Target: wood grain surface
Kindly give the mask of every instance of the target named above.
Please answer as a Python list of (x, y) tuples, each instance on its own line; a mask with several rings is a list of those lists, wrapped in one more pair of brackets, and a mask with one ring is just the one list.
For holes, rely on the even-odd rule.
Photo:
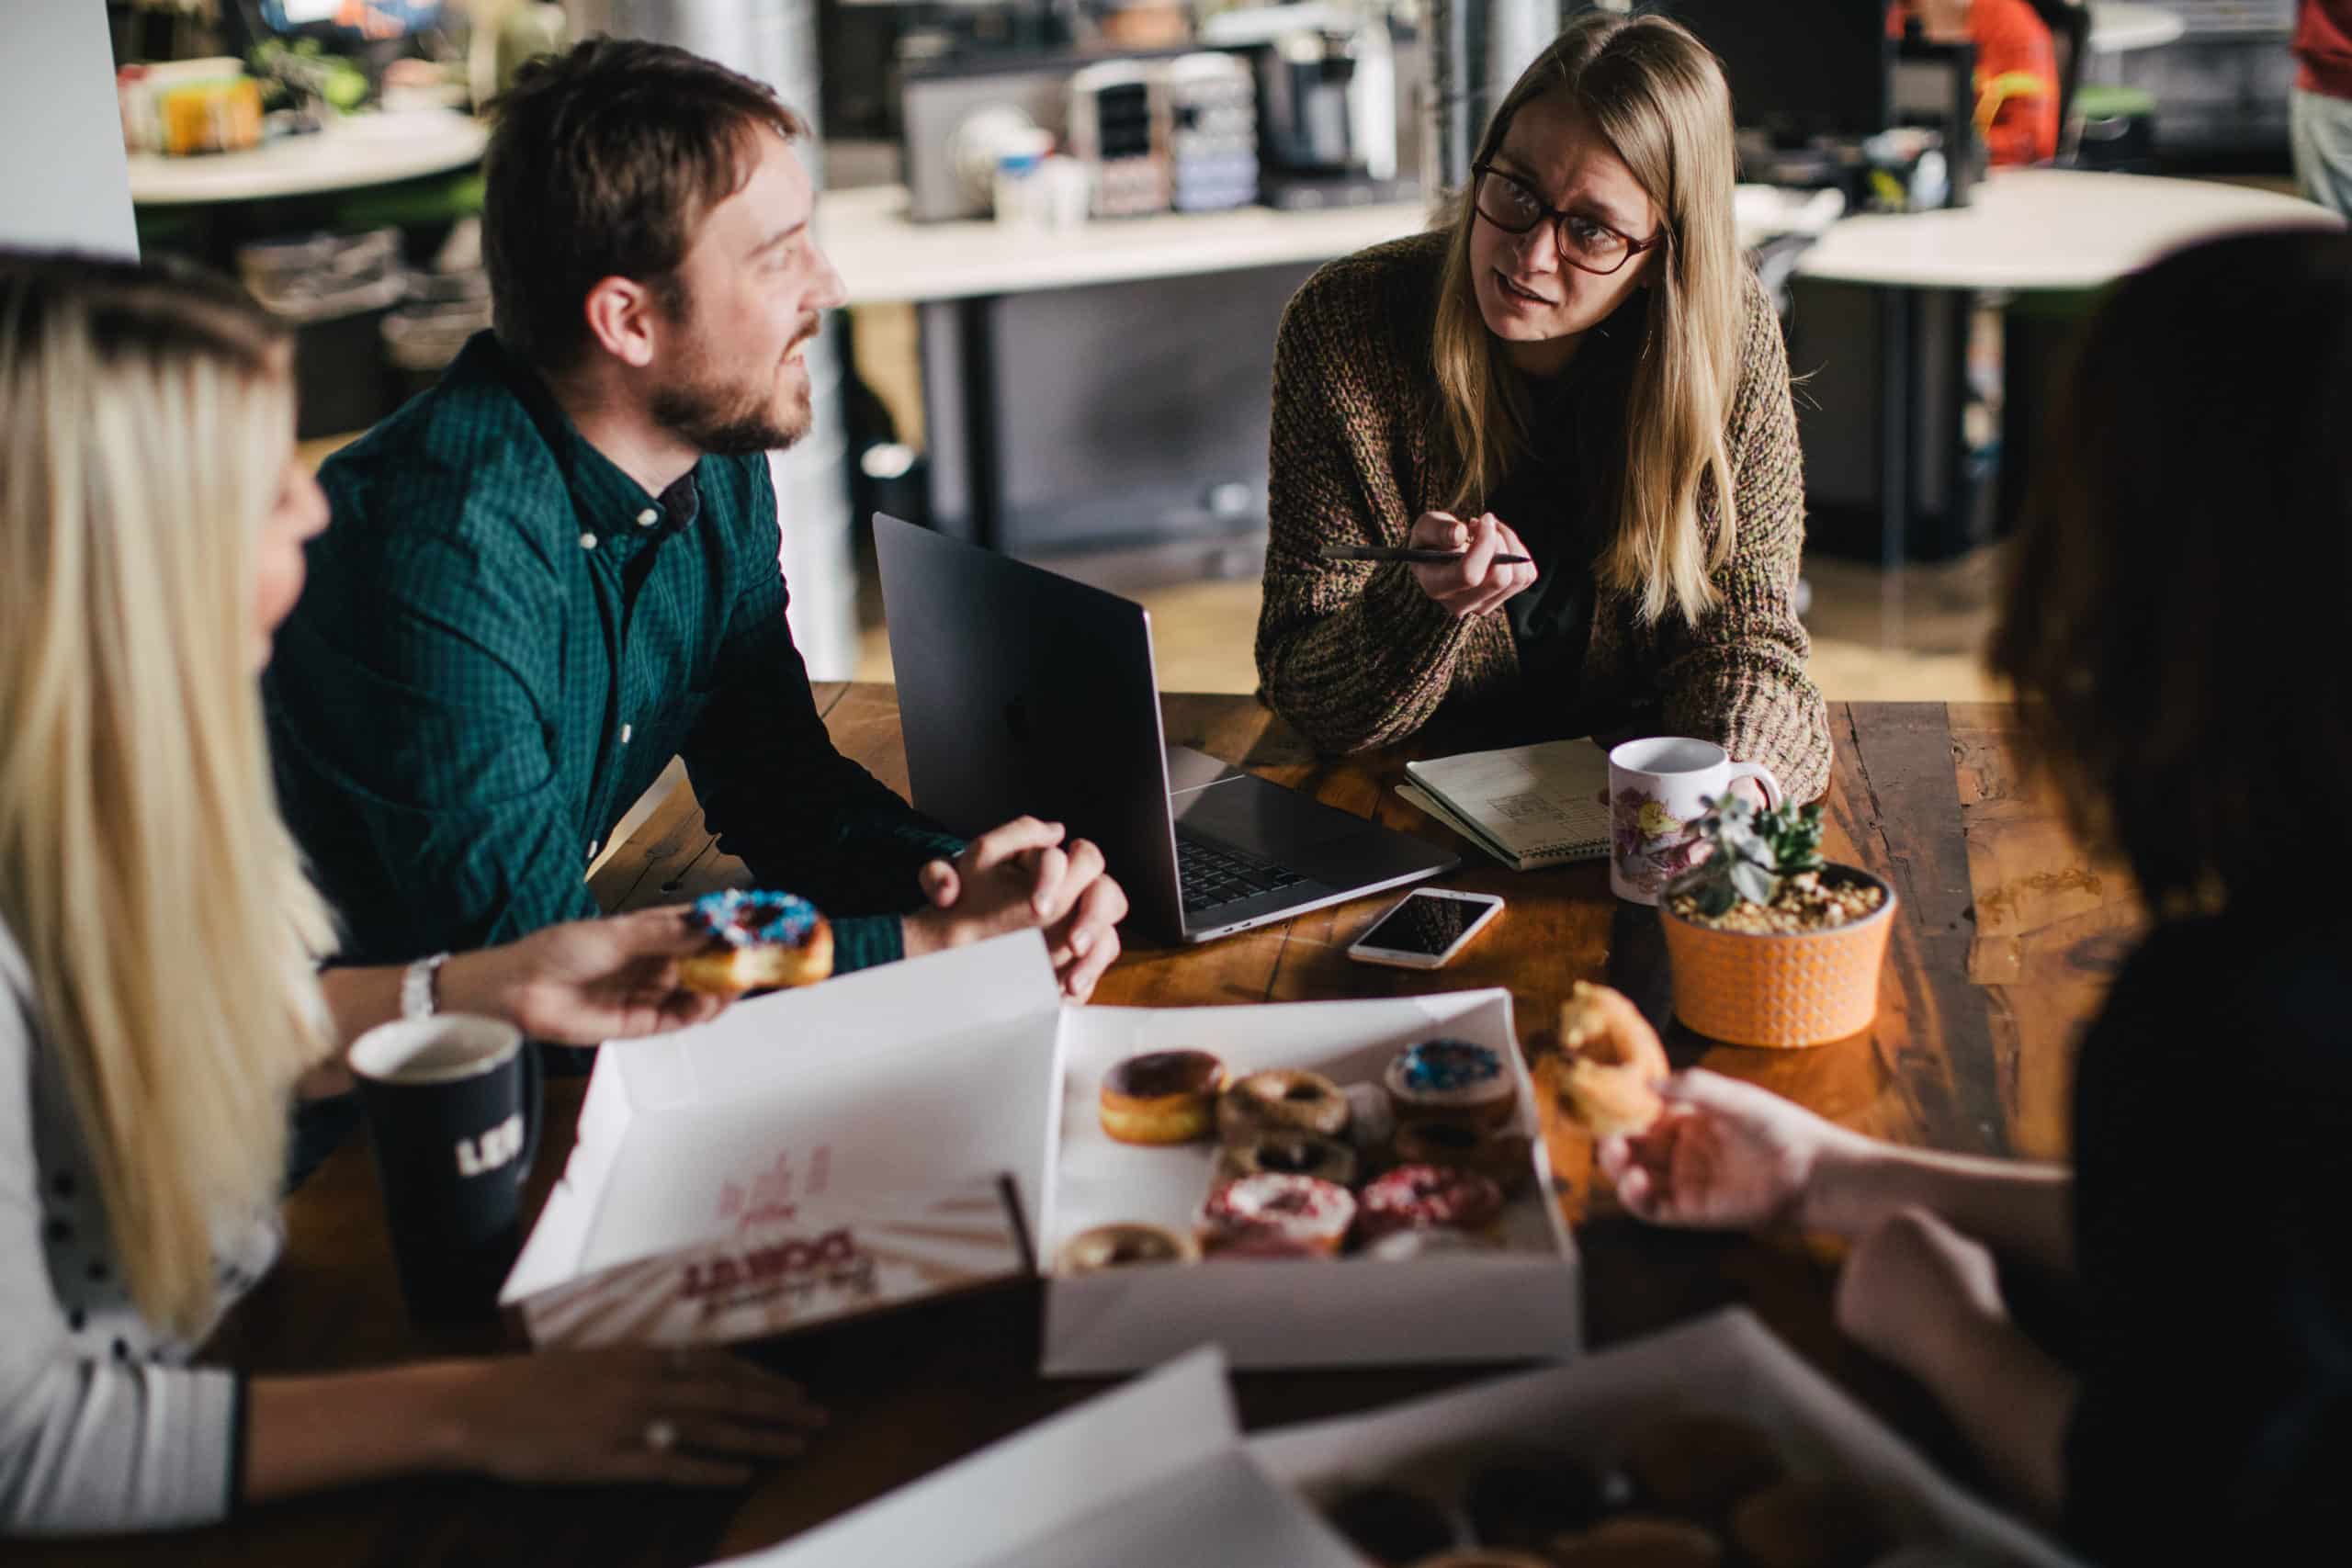
[[(2003, 706), (1839, 705), (1826, 852), (1887, 877), (1902, 901), (1872, 1029), (1812, 1052), (1762, 1052), (1716, 1044), (1671, 1024), (1665, 952), (1654, 912), (1616, 902), (1599, 863), (1519, 874), (1484, 859), (1393, 794), (1410, 749), (1323, 759), (1249, 696), (1166, 697), (1166, 735), (1350, 811), (1465, 851), (1465, 865), (1445, 884), (1505, 895), (1507, 912), (1446, 970), (1425, 973), (1360, 966), (1343, 954), (1388, 898), (1356, 900), (1200, 948), (1130, 947), (1097, 993), (1106, 1004), (1168, 1006), (1377, 997), (1499, 985), (1511, 992), (1522, 1036), (1538, 1052), (1559, 1003), (1578, 978), (1619, 985), (1666, 1027), (1671, 1057), (1757, 1081), (1872, 1134), (1951, 1150), (2063, 1158), (2073, 1041), (2135, 936), (2138, 918), (2124, 877), (2085, 858), (2019, 756), (2013, 714)], [(834, 1419), (808, 1459), (739, 1494), (507, 1487), (465, 1479), (410, 1481), (278, 1506), (207, 1531), (135, 1541), (9, 1545), (11, 1562), (693, 1563), (779, 1541), (956, 1460), (1105, 1386), (1035, 1376), (1040, 1294), (1034, 1282), (777, 1342), (753, 1353), (807, 1383)], [(1948, 1462), (1965, 1470), (1955, 1438), (1916, 1391), (1839, 1339), (1828, 1314), (1836, 1250), (1821, 1241), (1682, 1235), (1640, 1227), (1594, 1182), (1589, 1141), (1547, 1105), (1546, 1137), (1558, 1190), (1584, 1255), (1589, 1340), (1602, 1346), (1730, 1302), (1747, 1302), (1797, 1348)], [(251, 1372), (330, 1370), (500, 1348), (499, 1330), (435, 1340), (409, 1327), (400, 1306), (365, 1136), (339, 1150), (288, 1203), (288, 1247), (277, 1272), (242, 1304), (208, 1355)], [(679, 790), (591, 881), (608, 909), (670, 902), (742, 880), (742, 868), (718, 852), (688, 790)], [(1498, 1368), (1243, 1374), (1235, 1380), (1245, 1421), (1256, 1427), (1373, 1408)], [(817, 694), (836, 744), (895, 788), (906, 787), (892, 688), (831, 683)], [(535, 1213), (569, 1150), (583, 1081), (550, 1080), (545, 1141), (530, 1199)]]

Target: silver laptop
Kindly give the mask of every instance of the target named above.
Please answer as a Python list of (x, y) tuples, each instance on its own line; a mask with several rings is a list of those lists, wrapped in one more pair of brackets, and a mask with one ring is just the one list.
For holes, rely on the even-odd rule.
[(875, 532), (913, 805), (956, 831), (970, 836), (1023, 813), (1059, 822), (1101, 846), (1141, 926), (1166, 939), (1200, 942), (1436, 874), (1459, 863), (1454, 854), (1310, 799), (1164, 739), (1148, 612), (1133, 602), (877, 513)]

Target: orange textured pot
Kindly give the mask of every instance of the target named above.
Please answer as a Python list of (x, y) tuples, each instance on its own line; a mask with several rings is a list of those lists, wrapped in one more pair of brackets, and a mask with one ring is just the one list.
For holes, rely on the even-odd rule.
[(1897, 900), (1891, 886), (1857, 868), (1833, 864), (1826, 872), (1839, 882), (1879, 886), (1886, 894), (1882, 907), (1860, 920), (1814, 932), (1758, 933), (1722, 931), (1700, 925), (1658, 907), (1670, 961), (1675, 1014), (1701, 1034), (1730, 1043), (1771, 1048), (1804, 1048), (1842, 1039), (1869, 1027), (1876, 1012), (1878, 986)]

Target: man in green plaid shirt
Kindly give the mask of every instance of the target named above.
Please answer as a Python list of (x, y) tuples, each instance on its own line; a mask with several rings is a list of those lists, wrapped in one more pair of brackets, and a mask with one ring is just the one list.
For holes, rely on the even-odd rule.
[(600, 39), (529, 67), (503, 108), (490, 151), (484, 238), (497, 329), (475, 337), (438, 385), (328, 463), (321, 473), (335, 521), (309, 551), (310, 587), (278, 639), (266, 682), (272, 743), (286, 814), (347, 927), (350, 956), (377, 963), (488, 944), (595, 911), (583, 874), (623, 814), (679, 755), (723, 849), (745, 860), (761, 884), (803, 893), (832, 918), (838, 969), (855, 968), (1032, 925), (1043, 928), (1068, 991), (1082, 998), (1116, 953), (1125, 902), (1094, 846), (1025, 818), (965, 844), (917, 813), (831, 746), (786, 622), (777, 514), (765, 454), (805, 434), (810, 416), (803, 349), (843, 289), (808, 231), (814, 193), (789, 142), (803, 128), (763, 87), (679, 50)]

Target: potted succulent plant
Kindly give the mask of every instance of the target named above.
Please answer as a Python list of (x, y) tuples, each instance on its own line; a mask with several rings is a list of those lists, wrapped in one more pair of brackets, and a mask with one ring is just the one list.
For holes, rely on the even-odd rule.
[(1675, 1012), (1692, 1030), (1729, 1043), (1800, 1048), (1846, 1037), (1868, 1026), (1875, 1015), (1878, 979), (1892, 926), (1895, 896), (1885, 881), (1858, 868), (1826, 863), (1821, 856), (1821, 807), (1759, 807), (1736, 795), (1708, 802), (1709, 812), (1693, 826), (1705, 857), (1670, 884), (1659, 907), (1671, 964)]

